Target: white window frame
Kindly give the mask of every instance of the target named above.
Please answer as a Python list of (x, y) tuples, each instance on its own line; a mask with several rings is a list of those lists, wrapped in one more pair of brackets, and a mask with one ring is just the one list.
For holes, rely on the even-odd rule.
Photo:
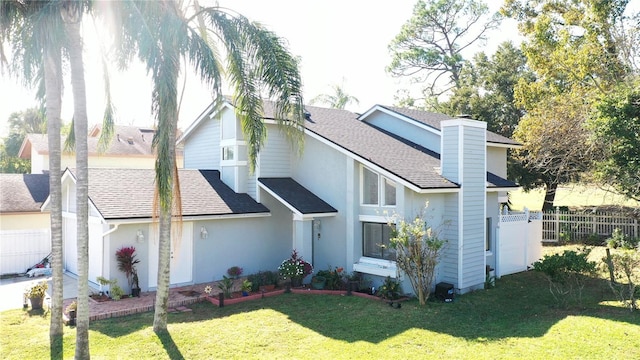
[[(220, 166), (246, 166), (248, 162), (238, 160), (240, 153), (240, 146), (246, 146), (246, 142), (243, 140), (230, 139), (220, 140)], [(233, 159), (224, 159), (225, 148), (229, 148), (233, 154)]]
[[(360, 171), (360, 205), (367, 207), (376, 207), (395, 208), (397, 205), (397, 195), (398, 187), (396, 182), (361, 164)], [(365, 203), (365, 170), (368, 171), (377, 177), (377, 203)], [(396, 191), (395, 200), (393, 205), (387, 204), (386, 193), (386, 184), (392, 185)]]

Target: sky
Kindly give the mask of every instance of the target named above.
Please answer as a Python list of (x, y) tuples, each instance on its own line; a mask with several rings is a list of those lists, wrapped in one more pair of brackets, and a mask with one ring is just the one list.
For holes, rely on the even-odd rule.
[[(392, 78), (385, 70), (391, 59), (387, 46), (411, 17), (415, 0), (396, 0), (392, 1), (372, 0), (269, 0), (220, 0), (219, 5), (237, 11), (250, 19), (261, 23), (287, 41), (290, 52), (301, 59), (300, 66), (305, 103), (321, 94), (332, 94), (331, 85), (339, 85), (350, 95), (355, 96), (360, 103), (349, 105), (347, 109), (362, 113), (377, 104), (393, 105), (397, 91), (410, 86), (406, 79)], [(142, 64), (133, 64), (128, 71), (122, 72), (113, 69), (110, 75), (113, 101), (116, 107), (116, 123), (124, 125), (153, 126), (151, 111), (151, 83)], [(37, 104), (34, 99), (35, 91), (26, 89), (19, 81), (4, 74), (0, 74), (0, 136), (8, 133), (7, 119), (12, 112), (21, 111)], [(87, 50), (84, 57), (87, 88), (87, 101), (90, 127), (101, 122), (104, 105), (104, 96), (101, 63), (96, 51)], [(179, 127), (184, 131), (211, 102), (210, 92), (202, 86), (197, 78), (189, 74), (186, 77), (186, 88), (180, 111)], [(469, 49), (465, 56), (469, 59), (476, 51), (494, 52), (498, 44), (506, 40), (519, 41), (515, 21), (504, 20), (500, 29), (490, 32), (488, 42)], [(63, 122), (69, 122), (72, 116), (71, 88), (67, 78), (63, 98)], [(92, 24), (88, 24), (84, 43), (92, 47), (97, 42)], [(491, 11), (497, 11), (502, 1), (488, 0)]]

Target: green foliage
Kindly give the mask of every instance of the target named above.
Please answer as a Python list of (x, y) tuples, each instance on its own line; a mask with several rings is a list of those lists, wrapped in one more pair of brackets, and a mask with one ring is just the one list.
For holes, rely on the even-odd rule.
[(631, 311), (638, 309), (636, 296), (638, 285), (640, 285), (640, 251), (636, 250), (625, 250), (621, 252), (612, 254), (610, 258), (603, 258), (604, 263), (614, 275), (614, 281), (609, 282), (611, 289), (618, 299)]
[(546, 255), (540, 260), (533, 264), (533, 269), (544, 274), (550, 285), (549, 289), (552, 295), (558, 304), (563, 307), (567, 306), (570, 301), (574, 300), (580, 305), (582, 301), (582, 292), (584, 288), (586, 278), (594, 274), (596, 270), (596, 263), (587, 259), (591, 249), (587, 248), (583, 248), (578, 252), (571, 250), (566, 250), (561, 254)]
[(606, 242), (608, 247), (615, 249), (620, 248), (629, 250), (637, 247), (640, 241), (640, 238), (629, 237), (624, 234), (621, 229), (617, 228), (613, 230), (613, 232), (610, 238), (608, 238)]
[(234, 283), (233, 279), (224, 275), (223, 274), (223, 279), (219, 282), (217, 286), (223, 293), (225, 298), (231, 298), (232, 296), (232, 292)]
[(616, 89), (614, 93), (604, 96), (596, 103), (594, 115), (589, 124), (593, 132), (592, 141), (604, 154), (601, 160), (596, 163), (596, 177), (603, 183), (610, 184), (620, 193), (632, 199), (640, 200), (640, 140), (640, 89), (636, 84), (635, 88), (622, 86)]
[(427, 223), (425, 219), (428, 203), (418, 216), (417, 215), (413, 221), (409, 222), (397, 217), (389, 224), (393, 228), (390, 242), (390, 246), (396, 249), (396, 263), (398, 268), (404, 272), (409, 280), (414, 291), (417, 295), (421, 305), (425, 305), (432, 289), (435, 276), (435, 270), (438, 263), (440, 255), (446, 241), (439, 239), (437, 234)]
[[(125, 293), (123, 289), (116, 283), (117, 281), (110, 286), (110, 295), (113, 300), (120, 300)], [(118, 279), (113, 279), (116, 280)]]
[(45, 295), (48, 288), (48, 282), (43, 280), (33, 285), (24, 291), (27, 298), (43, 298)]
[(247, 279), (245, 279), (242, 283), (242, 291), (248, 292), (252, 291), (253, 287), (253, 286), (252, 282)]
[(385, 280), (378, 290), (377, 293), (378, 296), (386, 300), (394, 300), (399, 299), (402, 293), (402, 290), (400, 282), (387, 276)]
[(352, 103), (359, 104), (359, 100), (355, 97), (346, 93), (342, 86), (334, 84), (331, 87), (333, 91), (333, 94), (322, 94), (317, 96), (311, 100), (310, 104), (314, 104), (320, 102), (328, 105), (329, 107), (337, 109), (345, 109), (346, 105)]
[(345, 288), (345, 275), (343, 267), (332, 268), (331, 266), (326, 270), (321, 270), (317, 271), (316, 276), (321, 276), (325, 278), (325, 289), (332, 290), (341, 290)]

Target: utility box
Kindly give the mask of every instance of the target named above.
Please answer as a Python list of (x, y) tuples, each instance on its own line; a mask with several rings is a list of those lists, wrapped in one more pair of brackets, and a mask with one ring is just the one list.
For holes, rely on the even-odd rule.
[(436, 298), (445, 302), (452, 302), (454, 298), (454, 288), (453, 284), (441, 282), (437, 284), (436, 285), (435, 292), (435, 296)]

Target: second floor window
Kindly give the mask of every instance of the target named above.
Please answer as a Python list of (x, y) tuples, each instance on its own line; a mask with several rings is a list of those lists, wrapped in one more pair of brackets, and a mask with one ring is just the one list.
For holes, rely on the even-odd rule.
[(396, 183), (363, 166), (362, 169), (362, 176), (361, 203), (364, 205), (371, 205), (394, 206), (396, 205)]

